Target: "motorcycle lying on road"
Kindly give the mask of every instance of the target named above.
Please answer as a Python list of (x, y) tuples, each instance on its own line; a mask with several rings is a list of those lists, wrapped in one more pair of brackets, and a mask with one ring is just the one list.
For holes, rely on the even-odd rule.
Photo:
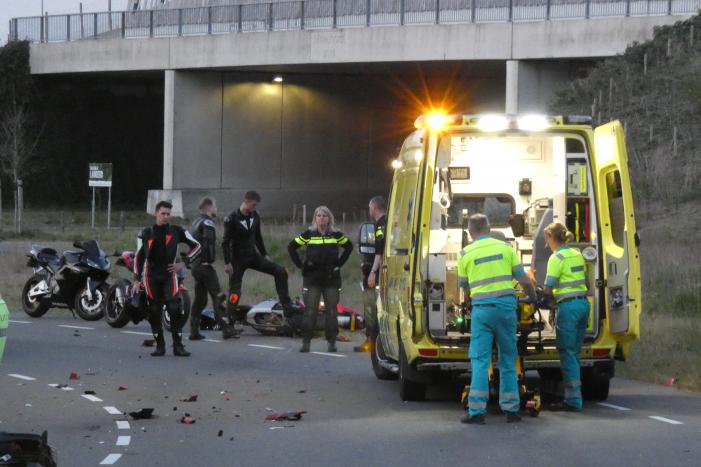
[[(143, 287), (135, 297), (132, 293), (133, 281), (123, 278), (116, 281), (108, 290), (105, 306), (105, 320), (110, 327), (119, 328), (124, 327), (130, 320), (136, 323), (148, 318), (148, 308), (145, 291)], [(184, 284), (185, 273), (182, 269), (177, 275), (182, 314), (181, 321), (183, 327), (190, 316), (191, 301), (189, 293)], [(116, 264), (123, 267), (131, 272), (133, 268), (135, 253), (131, 251), (116, 252), (113, 256), (117, 257)], [(162, 320), (164, 327), (167, 331), (171, 331), (170, 318), (164, 307)]]
[(27, 266), (33, 268), (34, 272), (24, 285), (21, 298), (23, 309), (28, 315), (34, 318), (42, 317), (51, 307), (68, 308), (75, 312), (84, 320), (93, 321), (101, 319), (104, 313), (105, 298), (109, 286), (106, 281), (110, 273), (110, 262), (105, 252), (101, 250), (95, 240), (77, 241), (72, 244), (79, 251), (67, 250), (60, 257), (55, 249), (32, 245), (28, 258)]

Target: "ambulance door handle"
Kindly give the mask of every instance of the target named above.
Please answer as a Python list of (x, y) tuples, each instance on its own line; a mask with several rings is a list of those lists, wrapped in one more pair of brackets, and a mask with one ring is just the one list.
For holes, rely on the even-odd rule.
[(403, 267), (405, 271), (409, 271), (410, 269), (410, 265), (408, 261), (406, 262), (405, 262)]

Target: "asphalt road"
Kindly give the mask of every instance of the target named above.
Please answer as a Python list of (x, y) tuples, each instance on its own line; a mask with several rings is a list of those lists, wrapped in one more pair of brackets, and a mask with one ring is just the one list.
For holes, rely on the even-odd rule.
[[(32, 319), (21, 313), (12, 313), (4, 359), (0, 365), (0, 431), (48, 433), (61, 466), (115, 465), (120, 466), (178, 466), (183, 465), (236, 466), (304, 465), (308, 466), (469, 465), (488, 466), (657, 466), (698, 465), (701, 454), (701, 396), (667, 388), (614, 378), (610, 399), (604, 404), (589, 403), (581, 414), (543, 412), (538, 418), (525, 417), (521, 424), (507, 424), (501, 415), (491, 413), (485, 426), (460, 425), (461, 411), (453, 388), (432, 388), (427, 402), (405, 403), (399, 400), (397, 382), (375, 380), (367, 354), (353, 354), (351, 343), (340, 343), (338, 355), (327, 355), (323, 340), (313, 341), (311, 354), (299, 354), (297, 340), (261, 336), (248, 327), (241, 340), (221, 341), (218, 333), (210, 332), (211, 340), (185, 344), (193, 354), (190, 358), (174, 358), (170, 352), (163, 358), (149, 357), (151, 349), (141, 345), (150, 336), (146, 325), (129, 325), (118, 331), (103, 323), (74, 320), (65, 313), (50, 312), (41, 319)], [(300, 422), (265, 422), (265, 417), (275, 411), (307, 410)], [(152, 420), (134, 420), (122, 414), (148, 407), (155, 409)], [(195, 420), (194, 424), (179, 423), (186, 412)], [(197, 402), (181, 401), (197, 394)], [(80, 377), (76, 381), (68, 378), (73, 371)]]

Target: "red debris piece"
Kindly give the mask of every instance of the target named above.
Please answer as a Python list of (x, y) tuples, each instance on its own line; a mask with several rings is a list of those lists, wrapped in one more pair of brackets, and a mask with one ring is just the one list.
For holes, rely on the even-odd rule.
[(665, 386), (670, 387), (671, 387), (677, 382), (676, 378), (667, 378), (665, 382)]
[(142, 344), (143, 347), (153, 347), (155, 344), (155, 340), (153, 339), (145, 339)]
[(195, 419), (194, 419), (189, 415), (191, 414), (184, 414), (186, 415), (182, 417), (180, 421), (180, 423), (185, 424), (193, 424), (195, 423)]
[(265, 418), (266, 421), (297, 421), (301, 419), (303, 414), (308, 413), (305, 411), (298, 411), (296, 412), (288, 412), (278, 413), (270, 415)]
[(343, 335), (340, 335), (336, 337), (339, 342), (350, 342), (350, 338), (347, 336)]
[(78, 380), (80, 379), (79, 375), (75, 372), (71, 372), (69, 378), (69, 380)]
[(231, 398), (227, 395), (225, 395), (224, 398), (224, 400), (229, 401), (230, 399)]

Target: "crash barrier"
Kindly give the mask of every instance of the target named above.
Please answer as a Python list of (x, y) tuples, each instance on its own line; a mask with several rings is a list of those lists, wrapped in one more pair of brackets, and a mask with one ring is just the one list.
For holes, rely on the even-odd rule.
[(701, 7), (701, 0), (305, 0), (198, 7), (194, 8), (140, 10), (57, 15), (16, 18), (10, 20), (10, 41), (26, 40), (37, 43), (103, 39), (167, 37), (220, 34), (237, 32), (273, 31), (359, 27), (498, 22), (541, 21), (562, 19), (695, 14)]
[(2, 361), (6, 340), (7, 331), (9, 323), (9, 312), (8, 308), (6, 304), (0, 296), (0, 362)]

